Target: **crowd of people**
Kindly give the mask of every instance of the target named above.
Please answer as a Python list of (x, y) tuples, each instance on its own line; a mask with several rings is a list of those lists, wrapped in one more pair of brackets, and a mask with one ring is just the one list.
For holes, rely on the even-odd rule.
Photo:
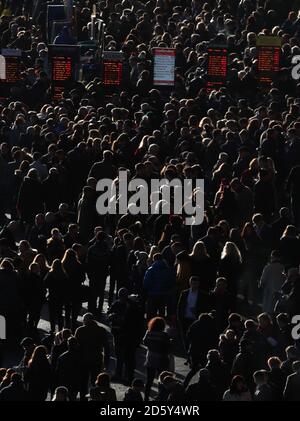
[[(22, 50), (24, 68), (19, 81), (0, 102), (0, 311), (7, 321), (7, 337), (0, 345), (0, 363), (22, 346), (24, 356), (18, 365), (0, 369), (0, 401), (47, 400), (66, 400), (117, 401), (114, 382), (129, 386), (122, 399), (129, 401), (251, 401), (300, 401), (300, 343), (292, 334), (292, 318), (300, 312), (300, 85), (292, 76), (292, 58), (300, 53), (300, 2), (296, 0), (105, 0), (98, 2), (101, 18), (105, 23), (104, 50), (123, 52), (125, 60), (122, 86), (119, 91), (107, 93), (99, 75), (84, 83), (76, 81), (57, 103), (52, 100), (46, 25), (46, 6), (59, 1), (0, 0), (0, 48)], [(186, 225), (185, 214), (163, 213), (164, 201), (160, 199), (156, 214), (142, 214), (100, 215), (96, 208), (98, 181), (105, 178), (117, 181), (119, 170), (127, 171), (128, 180), (143, 179), (150, 185), (152, 179), (204, 179), (205, 215), (201, 225)], [(280, 70), (270, 85), (259, 84), (256, 39), (258, 35), (281, 37)], [(229, 51), (228, 81), (220, 90), (207, 91), (207, 48), (210, 44), (225, 45)], [(152, 51), (154, 47), (172, 47), (176, 51), (175, 86), (159, 89), (153, 85)], [(71, 38), (79, 43), (88, 42), (93, 0), (76, 0), (71, 33), (61, 32), (59, 43)], [(183, 381), (177, 376), (173, 358), (179, 351), (185, 355), (187, 372)], [(139, 371), (145, 372), (146, 381), (136, 374), (137, 354), (145, 350)], [(46, 318), (50, 324), (50, 332), (40, 332), (39, 322)], [(112, 378), (109, 374), (114, 356), (116, 361)], [(154, 395), (153, 384), (157, 377), (158, 393)]]

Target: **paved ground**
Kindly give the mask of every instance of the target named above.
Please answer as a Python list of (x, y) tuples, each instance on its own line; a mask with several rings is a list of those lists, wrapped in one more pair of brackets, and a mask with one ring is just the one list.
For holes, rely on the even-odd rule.
[[(179, 380), (183, 380), (189, 368), (184, 364), (186, 360), (183, 354), (181, 343), (179, 338), (175, 338), (174, 343), (174, 351), (175, 355), (171, 365), (176, 368), (176, 374)], [(12, 367), (18, 364), (22, 356), (22, 352), (21, 347), (15, 347), (17, 348), (10, 349), (5, 352), (3, 357), (2, 366), (7, 367)], [(144, 365), (146, 349), (142, 344), (137, 353), (137, 368), (135, 374), (136, 377), (146, 380)], [(42, 317), (39, 324), (39, 333), (41, 338), (45, 337), (50, 330), (50, 325), (48, 319), (48, 313), (47, 306), (44, 306), (42, 313)], [(122, 400), (124, 396), (124, 392), (128, 388), (122, 384), (116, 383), (112, 383), (112, 386), (116, 389), (118, 400)], [(105, 316), (103, 319), (98, 323), (106, 328), (108, 332), (111, 332)], [(113, 376), (115, 364), (115, 359), (113, 355), (109, 369), (109, 373)], [(154, 382), (152, 397), (155, 397), (157, 389), (157, 381)], [(86, 311), (86, 305), (84, 305), (80, 315), (79, 320), (81, 323), (82, 316)], [(107, 303), (105, 300), (104, 309), (105, 311), (107, 308)], [(112, 336), (110, 334), (110, 340), (112, 341)], [(113, 349), (112, 343), (111, 349)]]
[[(180, 339), (175, 331), (174, 340), (174, 346), (173, 351), (175, 355), (170, 367), (171, 371), (175, 371), (176, 375), (179, 380), (183, 380), (188, 371), (188, 367), (185, 363), (186, 359), (182, 347)], [(2, 364), (5, 367), (11, 367), (18, 364), (22, 355), (22, 349), (17, 347), (4, 353), (4, 358)], [(142, 344), (137, 353), (137, 366), (135, 376), (146, 381), (144, 365), (146, 349)], [(47, 306), (44, 306), (42, 313), (42, 317), (39, 324), (39, 331), (41, 338), (47, 335), (50, 330), (50, 325), (49, 323)], [(112, 382), (112, 386), (116, 389), (118, 400), (123, 400), (124, 394), (127, 387), (121, 384)], [(254, 310), (246, 307), (240, 302), (239, 311), (243, 314), (250, 316)], [(115, 359), (113, 355), (109, 369), (109, 373), (113, 376), (115, 364)], [(105, 316), (104, 316), (100, 324), (106, 328), (109, 333), (110, 329)], [(157, 390), (157, 381), (155, 381), (152, 390), (152, 398), (155, 397)], [(82, 309), (79, 320), (81, 323), (82, 316), (86, 311), (86, 303)], [(107, 306), (107, 302), (105, 299), (104, 309), (106, 312)], [(191, 382), (192, 384), (197, 378), (197, 374)], [(110, 339), (112, 343), (112, 337), (110, 334)], [(111, 343), (111, 350), (113, 347)]]
[[(176, 375), (179, 380), (183, 380), (188, 371), (188, 367), (185, 363), (186, 359), (183, 351), (181, 342), (179, 337), (175, 335), (174, 340), (174, 358), (172, 364), (174, 368), (170, 367), (171, 371), (175, 371)], [(21, 347), (16, 347), (4, 353), (3, 357), (2, 366), (7, 367), (12, 367), (18, 364), (22, 356), (22, 351)], [(135, 374), (136, 377), (146, 380), (145, 375), (144, 363), (145, 359), (145, 348), (142, 344), (137, 353), (137, 368)], [(41, 338), (47, 335), (50, 329), (47, 306), (44, 306), (41, 319), (38, 327)], [(237, 311), (248, 317), (258, 314), (261, 310), (258, 306), (253, 306), (249, 307), (240, 300)], [(127, 387), (121, 384), (112, 383), (113, 387), (116, 389), (118, 400), (122, 400)], [(115, 359), (113, 355), (109, 369), (109, 373), (113, 376), (115, 364)], [(100, 324), (101, 324), (110, 332), (109, 326), (105, 317), (104, 317)], [(157, 389), (157, 381), (155, 381), (152, 390), (152, 397), (155, 397)], [(79, 320), (81, 323), (82, 316), (86, 311), (86, 303), (82, 309)], [(105, 298), (104, 311), (107, 311), (107, 301)], [(20, 232), (19, 239), (24, 238), (24, 233)], [(197, 378), (197, 374), (193, 380), (192, 378), (191, 384)], [(108, 291), (106, 288), (106, 299), (108, 296)], [(112, 337), (110, 335), (111, 340), (112, 342)]]
[[(189, 368), (185, 365), (184, 366), (185, 358), (182, 354), (182, 349), (180, 340), (176, 340), (174, 350), (175, 355), (173, 364), (176, 369), (176, 373), (179, 380), (183, 380)], [(18, 365), (22, 356), (22, 351), (21, 347), (17, 346), (7, 350), (4, 352), (1, 365), (4, 367), (12, 367)], [(135, 376), (144, 380), (145, 382), (145, 372), (144, 365), (146, 349), (142, 344), (137, 353), (137, 368), (135, 374)], [(45, 337), (50, 330), (50, 326), (47, 305), (45, 305), (42, 311), (41, 319), (38, 326), (40, 337), (41, 338)], [(116, 389), (118, 400), (122, 400), (127, 386), (120, 384), (111, 383)], [(24, 238), (24, 232), (21, 225), (16, 233), (17, 241)], [(115, 359), (113, 355), (109, 369), (110, 374), (113, 376), (115, 364)], [(104, 317), (100, 324), (101, 324), (110, 332), (109, 326), (105, 317)], [(86, 304), (84, 304), (79, 319), (80, 323), (82, 319), (82, 315), (86, 312)], [(155, 380), (153, 387), (153, 392), (152, 396), (155, 396), (157, 383)], [(107, 301), (105, 298), (104, 310), (106, 313), (107, 307)], [(108, 288), (106, 291), (106, 299), (108, 296)], [(11, 215), (6, 215), (9, 220)], [(113, 338), (110, 335), (111, 343)], [(110, 347), (113, 351), (113, 346)], [(109, 283), (107, 281), (107, 288)]]

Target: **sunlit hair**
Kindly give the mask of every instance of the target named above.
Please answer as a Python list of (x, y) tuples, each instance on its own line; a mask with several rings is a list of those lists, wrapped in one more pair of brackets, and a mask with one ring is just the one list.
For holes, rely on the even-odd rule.
[(238, 248), (234, 243), (230, 242), (226, 242), (222, 251), (221, 258), (222, 259), (224, 259), (226, 257), (234, 258), (240, 262), (241, 264), (242, 262), (242, 257), (240, 252)]
[(148, 324), (148, 331), (151, 332), (163, 332), (165, 328), (166, 324), (164, 318), (160, 317), (155, 317), (151, 319)]
[(75, 263), (81, 263), (78, 260), (77, 254), (72, 248), (66, 250), (62, 260), (62, 262), (63, 268), (66, 264)]
[(194, 246), (192, 251), (189, 256), (192, 257), (198, 258), (209, 257), (205, 244), (201, 241), (197, 241)]
[(41, 345), (39, 346), (37, 346), (34, 350), (31, 358), (29, 361), (28, 366), (32, 366), (34, 364), (42, 364), (46, 362), (46, 363), (48, 362), (47, 357), (47, 350), (45, 346)]
[[(38, 263), (41, 269), (49, 269), (49, 266), (46, 258), (44, 254), (40, 253), (41, 254), (36, 255), (33, 261), (33, 263)], [(42, 260), (42, 264), (41, 262)]]
[(296, 227), (292, 225), (288, 225), (285, 230), (282, 236), (283, 237), (296, 237), (297, 235), (297, 229)]

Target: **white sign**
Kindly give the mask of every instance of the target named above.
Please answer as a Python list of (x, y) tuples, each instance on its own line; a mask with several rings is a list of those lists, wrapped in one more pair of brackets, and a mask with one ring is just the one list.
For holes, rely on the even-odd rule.
[(0, 315), (0, 339), (6, 339), (6, 320), (4, 316)]
[(2, 55), (0, 55), (0, 79), (2, 80), (6, 80), (6, 60), (4, 56)]
[(154, 48), (154, 85), (161, 86), (173, 86), (175, 79), (175, 49), (171, 48)]

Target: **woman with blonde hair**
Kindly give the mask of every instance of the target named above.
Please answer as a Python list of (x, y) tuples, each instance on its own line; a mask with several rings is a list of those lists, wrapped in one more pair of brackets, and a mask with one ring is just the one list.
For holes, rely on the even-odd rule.
[(238, 285), (242, 272), (242, 268), (243, 262), (241, 254), (237, 246), (232, 242), (226, 242), (223, 249), (221, 254), (221, 258), (219, 266), (218, 275), (219, 277), (223, 277), (227, 280), (228, 290), (233, 296), (236, 299), (238, 289)]
[(44, 279), (50, 269), (50, 267), (44, 254), (40, 253), (36, 255), (33, 261), (33, 263), (37, 263), (39, 266), (41, 277)]
[(205, 244), (201, 241), (197, 241), (194, 246), (192, 251), (189, 255), (190, 261), (190, 275), (199, 277), (201, 280), (201, 289), (209, 292), (214, 286), (216, 275), (216, 269), (211, 258), (207, 252)]

